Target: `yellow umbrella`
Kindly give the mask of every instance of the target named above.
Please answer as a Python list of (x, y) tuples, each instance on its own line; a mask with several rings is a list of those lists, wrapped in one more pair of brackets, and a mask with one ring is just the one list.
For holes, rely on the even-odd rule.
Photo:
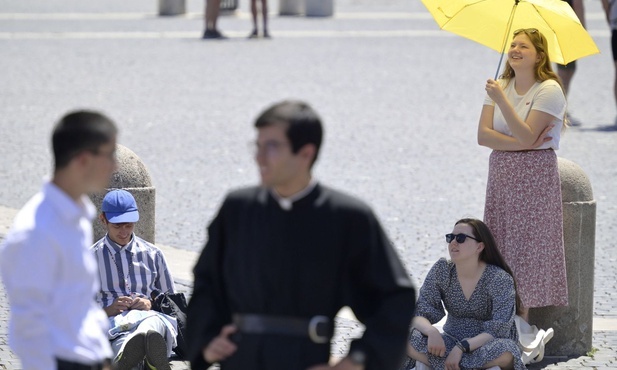
[(594, 54), (599, 53), (597, 46), (567, 2), (560, 0), (422, 0), (441, 28), (477, 42), (503, 54), (512, 37), (512, 31), (522, 28), (536, 28), (547, 38), (550, 60), (560, 64), (566, 64), (579, 58)]

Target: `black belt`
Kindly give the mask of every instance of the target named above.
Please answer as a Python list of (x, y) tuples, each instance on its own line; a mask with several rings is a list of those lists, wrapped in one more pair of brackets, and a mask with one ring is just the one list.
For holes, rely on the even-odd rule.
[(313, 342), (319, 344), (328, 343), (333, 334), (333, 326), (331, 320), (325, 316), (315, 316), (309, 319), (291, 317), (275, 316), (255, 314), (233, 314), (233, 321), (240, 332), (254, 334), (274, 334), (295, 336), (308, 337)]
[(110, 368), (110, 361), (106, 360), (102, 362), (90, 365), (87, 365), (80, 363), (60, 359), (56, 358), (57, 365), (57, 369), (60, 370), (101, 370), (105, 368)]

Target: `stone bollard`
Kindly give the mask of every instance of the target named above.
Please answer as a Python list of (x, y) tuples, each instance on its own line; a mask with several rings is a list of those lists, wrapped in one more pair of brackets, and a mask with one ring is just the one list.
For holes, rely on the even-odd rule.
[(332, 16), (334, 11), (334, 7), (333, 0), (305, 0), (305, 15), (308, 17), (328, 17)]
[(186, 13), (186, 0), (159, 0), (158, 5), (159, 15), (164, 16), (172, 16), (184, 14)]
[(555, 332), (553, 339), (546, 345), (545, 356), (583, 356), (592, 349), (594, 286), (595, 232), (596, 214), (596, 202), (593, 198), (592, 188), (589, 179), (578, 165), (566, 159), (558, 158), (558, 162), (561, 182), (563, 209), (563, 222), (569, 305), (568, 307), (544, 307), (530, 310), (530, 322), (544, 329), (552, 327)]
[(304, 11), (304, 0), (279, 0), (279, 15), (286, 16), (297, 16), (301, 15)]
[[(122, 145), (117, 144), (117, 157), (118, 169), (113, 175), (108, 190), (115, 189), (123, 189), (131, 193), (134, 197), (137, 203), (140, 216), (140, 220), (136, 223), (135, 233), (147, 241), (155, 243), (155, 189), (152, 185), (151, 179), (147, 169), (141, 160), (134, 152)], [(98, 240), (104, 236), (106, 232), (100, 221), (97, 219), (93, 221), (94, 227), (94, 241)], [(90, 195), (91, 200), (97, 208), (97, 218), (101, 211), (102, 200), (107, 192)]]

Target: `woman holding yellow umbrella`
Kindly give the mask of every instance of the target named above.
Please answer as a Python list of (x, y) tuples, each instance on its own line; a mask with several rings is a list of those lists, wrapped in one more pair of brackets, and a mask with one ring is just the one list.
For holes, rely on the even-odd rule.
[(514, 273), (524, 308), (521, 316), (528, 321), (528, 309), (534, 307), (553, 306), (566, 306), (568, 301), (563, 235), (562, 202), (557, 159), (554, 150), (558, 149), (566, 111), (566, 99), (559, 77), (553, 72), (549, 58), (547, 40), (537, 29), (516, 29), (508, 51), (504, 72), (498, 80), (489, 79), (486, 84), (487, 95), (480, 117), (478, 132), (478, 144), (494, 149), (490, 157), (484, 220), (493, 232), (501, 252)]

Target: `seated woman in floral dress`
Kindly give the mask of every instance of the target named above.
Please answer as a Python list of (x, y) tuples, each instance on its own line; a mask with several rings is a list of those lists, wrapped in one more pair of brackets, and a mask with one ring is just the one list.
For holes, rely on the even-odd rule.
[[(517, 344), (518, 339), (514, 318), (520, 303), (511, 271), (500, 254), (490, 230), (482, 221), (474, 219), (462, 219), (456, 223), (451, 234), (446, 235), (451, 260), (441, 259), (431, 268), (420, 291), (409, 340), (408, 353), (409, 358), (403, 369), (412, 369), (415, 364), (417, 369), (509, 369), (522, 370), (526, 369), (521, 360), (521, 353)], [(433, 325), (445, 316), (444, 306), (448, 315), (442, 334)]]

